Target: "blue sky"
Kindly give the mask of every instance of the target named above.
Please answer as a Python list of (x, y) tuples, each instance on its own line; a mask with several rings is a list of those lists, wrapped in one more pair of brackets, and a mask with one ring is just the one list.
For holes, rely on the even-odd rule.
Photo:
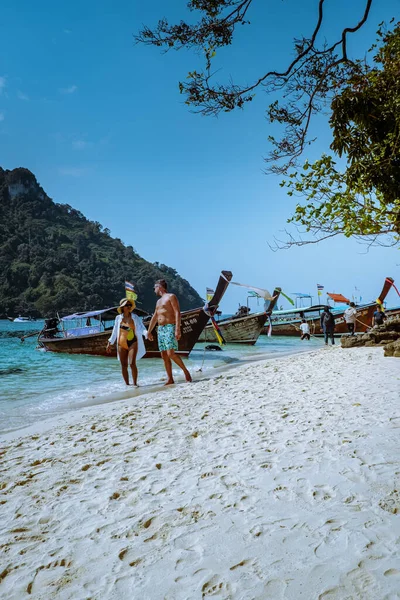
[[(272, 252), (267, 243), (282, 234), (295, 203), (279, 186), (280, 178), (264, 175), (263, 156), (267, 155), (270, 127), (264, 117), (268, 99), (260, 90), (254, 102), (244, 110), (209, 119), (190, 113), (178, 91), (178, 82), (200, 64), (197, 56), (188, 52), (162, 54), (156, 49), (133, 45), (133, 35), (143, 23), (154, 24), (162, 15), (177, 19), (185, 12), (186, 0), (121, 1), (112, 5), (108, 0), (71, 0), (67, 3), (3, 0), (0, 28), (0, 166), (10, 169), (20, 166), (29, 168), (50, 197), (59, 202), (70, 204), (111, 230), (112, 235), (131, 245), (147, 260), (162, 262), (173, 267), (203, 295), (206, 286), (213, 286), (221, 269), (232, 269), (235, 280), (270, 289), (279, 284), (287, 293), (298, 291), (315, 294), (316, 283), (324, 284), (326, 290), (352, 295), (356, 286), (365, 300), (375, 298), (387, 274), (399, 279), (400, 254), (397, 249), (371, 248), (340, 238), (305, 247)], [(221, 80), (231, 76), (239, 82), (249, 82), (270, 68), (284, 67), (291, 58), (291, 39), (310, 34), (315, 20), (317, 0), (257, 0), (249, 17), (252, 25), (240, 29), (236, 45), (218, 52), (215, 63)], [(378, 22), (398, 14), (399, 0), (375, 0), (368, 25), (350, 41), (350, 52), (364, 50), (373, 42)], [(331, 0), (327, 6), (328, 24), (322, 33), (329, 40), (343, 25), (358, 22), (364, 0)], [(313, 124), (319, 139), (307, 155), (312, 160), (328, 149), (330, 137), (326, 119), (320, 118)], [(224, 299), (224, 311), (234, 310), (240, 301), (245, 301), (245, 291), (232, 288)], [(393, 291), (387, 300), (398, 302)]]

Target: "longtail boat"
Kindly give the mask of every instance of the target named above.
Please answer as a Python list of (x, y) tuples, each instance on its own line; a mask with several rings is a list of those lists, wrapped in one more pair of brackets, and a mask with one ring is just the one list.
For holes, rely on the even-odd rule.
[[(111, 354), (106, 353), (107, 340), (110, 336), (114, 321), (118, 313), (117, 306), (96, 311), (77, 313), (60, 318), (46, 319), (44, 328), (40, 333), (38, 339), (39, 346), (48, 351), (59, 353), (96, 355), (97, 356), (116, 356), (116, 347), (111, 347)], [(206, 306), (182, 312), (181, 317), (181, 338), (178, 343), (178, 354), (184, 357), (188, 356), (196, 343), (208, 320), (210, 315), (215, 313), (232, 277), (232, 273), (228, 271), (222, 271), (214, 295)], [(153, 331), (153, 341), (145, 340), (146, 353), (145, 358), (156, 358), (161, 356), (158, 346), (157, 327)], [(147, 328), (152, 316), (135, 308), (135, 313), (143, 317), (143, 323)], [(69, 324), (76, 325), (68, 328)]]
[[(238, 313), (230, 317), (216, 321), (222, 335), (226, 342), (232, 344), (239, 344), (254, 345), (257, 341), (267, 319), (272, 312), (278, 300), (282, 288), (275, 288), (272, 298), (265, 307), (265, 311), (257, 313), (248, 313), (247, 307), (240, 307)], [(206, 326), (199, 339), (200, 342), (215, 342), (216, 338), (212, 324)]]
[[(271, 316), (272, 328), (274, 335), (291, 336), (299, 336), (299, 328), (303, 317), (309, 325), (311, 334), (315, 336), (322, 336), (320, 325), (320, 318), (325, 306), (326, 305), (311, 305), (313, 306), (284, 310), (274, 311)], [(356, 306), (357, 311), (356, 320), (356, 332), (365, 332), (372, 327), (373, 314), (377, 306), (377, 302), (383, 303), (394, 282), (392, 278), (386, 277), (381, 293), (375, 302), (365, 304)], [(335, 335), (341, 335), (349, 332), (344, 317), (344, 311), (349, 307), (345, 304), (344, 306), (330, 308), (335, 320)], [(262, 331), (263, 335), (267, 333), (267, 326)], [(332, 297), (338, 296), (331, 293)]]
[(396, 306), (394, 307), (390, 307), (385, 309), (385, 311), (384, 311), (387, 318), (388, 319), (394, 318), (400, 315), (400, 306)]

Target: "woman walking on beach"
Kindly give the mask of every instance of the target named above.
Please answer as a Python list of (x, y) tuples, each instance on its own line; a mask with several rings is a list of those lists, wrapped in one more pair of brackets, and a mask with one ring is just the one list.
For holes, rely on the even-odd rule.
[(112, 351), (110, 346), (117, 342), (117, 355), (121, 365), (122, 375), (126, 385), (129, 385), (128, 365), (130, 365), (132, 373), (133, 385), (137, 387), (138, 372), (136, 364), (136, 360), (142, 358), (146, 352), (144, 344), (143, 337), (147, 337), (147, 331), (139, 317), (132, 313), (134, 306), (134, 302), (125, 298), (120, 301), (120, 307), (117, 309), (120, 314), (116, 317), (112, 333), (108, 341), (106, 350), (108, 354)]

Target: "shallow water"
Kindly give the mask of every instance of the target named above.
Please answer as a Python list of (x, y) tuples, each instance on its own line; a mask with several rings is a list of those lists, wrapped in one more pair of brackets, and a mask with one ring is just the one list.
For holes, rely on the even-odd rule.
[[(0, 320), (0, 431), (4, 432), (21, 428), (46, 418), (64, 413), (89, 404), (98, 404), (124, 397), (134, 394), (134, 390), (125, 386), (121, 376), (119, 363), (115, 358), (84, 356), (51, 353), (36, 348), (36, 337), (31, 337), (22, 344), (18, 336), (41, 329), (43, 322), (17, 323)], [(312, 339), (308, 342), (301, 342), (299, 338), (261, 336), (255, 346), (226, 345), (221, 352), (204, 350), (205, 344), (197, 344), (185, 363), (193, 375), (206, 375), (212, 373), (218, 367), (239, 365), (246, 361), (278, 356), (282, 354), (306, 351), (321, 346), (322, 340)], [(145, 359), (138, 362), (139, 374), (139, 383), (141, 387), (160, 385), (166, 380), (162, 361), (158, 359)], [(173, 370), (178, 381), (182, 379), (179, 368)]]

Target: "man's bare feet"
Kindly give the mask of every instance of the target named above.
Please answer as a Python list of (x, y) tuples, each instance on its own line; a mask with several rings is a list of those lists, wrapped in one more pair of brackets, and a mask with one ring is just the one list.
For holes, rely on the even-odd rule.
[(185, 374), (186, 381), (188, 382), (192, 382), (192, 378), (189, 372), (187, 371)]
[(164, 385), (164, 386), (173, 385), (175, 383), (174, 380), (168, 380)]

